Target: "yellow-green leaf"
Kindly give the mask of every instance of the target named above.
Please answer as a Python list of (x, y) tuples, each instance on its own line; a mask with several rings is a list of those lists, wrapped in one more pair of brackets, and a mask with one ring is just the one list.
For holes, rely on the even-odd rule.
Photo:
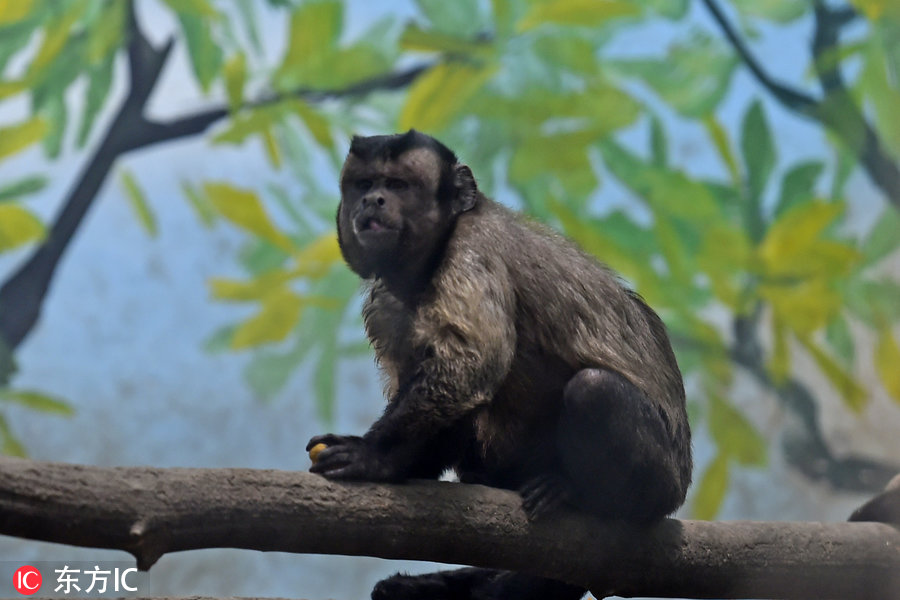
[(329, 148), (334, 147), (328, 120), (319, 113), (307, 103), (299, 99), (294, 99), (286, 104), (287, 108), (294, 112), (302, 121), (317, 142), (324, 147)]
[(297, 269), (295, 273), (315, 279), (323, 277), (335, 263), (342, 260), (341, 253), (336, 234), (332, 232), (321, 236), (302, 249), (296, 257)]
[(34, 0), (0, 0), (0, 25), (8, 25), (21, 20), (30, 13), (34, 4)]
[(273, 167), (277, 169), (281, 167), (281, 159), (279, 147), (272, 131), (272, 129), (268, 128), (261, 132), (262, 138), (267, 155)]
[(47, 122), (42, 118), (36, 117), (20, 124), (8, 127), (0, 127), (0, 160), (20, 151), (28, 146), (41, 140), (47, 132)]
[(731, 144), (726, 131), (714, 114), (708, 114), (703, 118), (703, 122), (714, 144), (727, 168), (732, 181), (735, 185), (739, 185), (741, 181), (741, 175), (736, 156), (731, 148)]
[(7, 422), (0, 413), (0, 454), (9, 456), (26, 457), (27, 453), (23, 445), (12, 432)]
[(709, 429), (721, 453), (737, 460), (740, 464), (760, 466), (766, 464), (766, 442), (753, 425), (739, 412), (717, 394), (710, 393)]
[(799, 335), (809, 335), (823, 327), (841, 311), (842, 297), (824, 278), (815, 278), (801, 281), (771, 284), (761, 284), (758, 288), (759, 295), (771, 303), (776, 315), (786, 327)]
[(900, 349), (889, 327), (885, 327), (881, 332), (875, 354), (875, 366), (885, 388), (894, 400), (900, 403)]
[(840, 215), (844, 208), (842, 204), (816, 201), (796, 206), (786, 212), (772, 224), (758, 248), (757, 254), (762, 268), (762, 274), (773, 278), (804, 277), (813, 275), (834, 276), (847, 272), (861, 257), (858, 251), (850, 245), (820, 237), (826, 227)]
[(204, 226), (209, 227), (215, 222), (216, 215), (214, 207), (208, 198), (197, 190), (188, 182), (182, 180), (181, 188), (192, 207), (194, 209)]
[(721, 453), (709, 464), (697, 487), (693, 502), (693, 518), (704, 520), (712, 520), (718, 512), (724, 499), (727, 490), (729, 477), (727, 456)]
[(259, 313), (236, 328), (231, 341), (231, 348), (236, 349), (243, 349), (263, 344), (283, 341), (298, 323), (304, 303), (303, 299), (287, 289), (283, 289), (268, 296), (263, 302)]
[(253, 191), (237, 188), (222, 182), (209, 182), (204, 184), (204, 192), (221, 215), (236, 225), (261, 237), (286, 252), (291, 253), (294, 249), (294, 244), (288, 237), (276, 228), (269, 218), (259, 198)]
[(274, 270), (266, 272), (251, 280), (243, 281), (219, 278), (214, 278), (209, 281), (211, 296), (216, 299), (230, 301), (254, 301), (261, 300), (280, 288), (295, 275), (292, 271), (280, 270)]
[(26, 79), (30, 80), (52, 62), (59, 54), (69, 37), (70, 30), (74, 24), (83, 14), (89, 6), (88, 0), (78, 0), (61, 4), (67, 8), (59, 17), (47, 26), (42, 43), (28, 69)]
[(0, 252), (12, 249), (32, 241), (43, 239), (45, 232), (44, 225), (31, 213), (22, 207), (12, 203), (2, 203), (0, 207)]
[(860, 413), (868, 403), (868, 398), (865, 389), (831, 357), (827, 354), (815, 343), (808, 337), (797, 337), (799, 341), (815, 360), (819, 367), (841, 395), (846, 405), (856, 413)]
[(9, 402), (15, 403), (33, 410), (47, 413), (51, 413), (69, 416), (73, 415), (75, 411), (69, 404), (62, 400), (36, 391), (4, 389), (0, 391), (0, 399)]
[(131, 206), (135, 212), (141, 225), (150, 236), (155, 237), (158, 232), (158, 228), (156, 218), (146, 199), (145, 195), (131, 172), (127, 170), (121, 170), (121, 183)]
[(463, 109), (468, 101), (494, 73), (495, 67), (480, 67), (459, 63), (441, 63), (419, 78), (411, 88), (405, 105), (399, 118), (398, 127), (400, 131), (415, 128), (427, 131), (438, 131)]
[(28, 82), (23, 79), (7, 81), (0, 81), (0, 100), (1, 100), (7, 97), (13, 96), (27, 89), (28, 89)]
[(243, 92), (246, 79), (246, 58), (243, 52), (238, 52), (225, 62), (223, 69), (226, 91), (230, 109), (233, 111), (239, 108), (243, 101)]
[(211, 18), (218, 17), (219, 13), (211, 3), (207, 0), (164, 0), (165, 3), (176, 12), (181, 13), (188, 14), (200, 17)]
[(557, 0), (549, 2), (534, 3), (531, 8), (517, 24), (518, 31), (523, 32), (547, 22), (568, 25), (579, 25), (589, 27), (595, 27), (613, 18), (639, 14), (640, 9), (637, 3), (620, 0)]
[(126, 29), (126, 22), (129, 3), (116, 1), (107, 4), (99, 17), (90, 30), (87, 46), (87, 55), (90, 63), (95, 64), (103, 60), (122, 42)]

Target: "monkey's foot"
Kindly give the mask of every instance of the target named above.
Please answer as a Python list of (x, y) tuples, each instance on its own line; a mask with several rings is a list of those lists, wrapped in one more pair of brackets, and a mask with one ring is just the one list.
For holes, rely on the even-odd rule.
[(559, 475), (551, 474), (543, 474), (530, 479), (518, 490), (523, 499), (522, 506), (526, 513), (529, 520), (533, 521), (555, 511), (570, 500), (570, 492), (568, 482)]

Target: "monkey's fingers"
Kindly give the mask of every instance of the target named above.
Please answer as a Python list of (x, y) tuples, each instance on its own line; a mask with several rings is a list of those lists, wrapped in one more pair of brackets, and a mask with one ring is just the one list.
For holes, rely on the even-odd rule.
[(350, 436), (341, 436), (329, 433), (329, 434), (318, 435), (311, 438), (306, 446), (306, 451), (309, 452), (314, 447), (320, 444), (323, 444), (330, 447), (339, 445), (346, 442)]
[(326, 448), (319, 453), (316, 461), (310, 468), (310, 472), (323, 475), (329, 478), (337, 479), (342, 478), (349, 478), (345, 475), (347, 467), (357, 462), (357, 454), (352, 448), (341, 445), (336, 446), (330, 446)]

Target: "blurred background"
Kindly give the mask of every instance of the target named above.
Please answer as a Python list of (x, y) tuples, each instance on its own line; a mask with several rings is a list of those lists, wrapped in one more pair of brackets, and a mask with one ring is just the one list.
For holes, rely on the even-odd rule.
[[(0, 0), (0, 446), (5, 454), (86, 464), (307, 469), (305, 442), (319, 432), (362, 433), (383, 409), (381, 386), (359, 318), (360, 283), (340, 259), (334, 234), (338, 171), (351, 136), (418, 129), (439, 137), (472, 167), (485, 193), (557, 228), (616, 269), (665, 318), (686, 380), (696, 456), (695, 482), (679, 517), (704, 519), (841, 520), (900, 471), (900, 6), (895, 0), (431, 0), (370, 2), (366, 0)], [(167, 555), (151, 570), (149, 593), (365, 598), (376, 580), (397, 570), (422, 571), (434, 565), (355, 558), (208, 550)], [(124, 560), (128, 555), (0, 537), (0, 561), (7, 565), (50, 560)]]

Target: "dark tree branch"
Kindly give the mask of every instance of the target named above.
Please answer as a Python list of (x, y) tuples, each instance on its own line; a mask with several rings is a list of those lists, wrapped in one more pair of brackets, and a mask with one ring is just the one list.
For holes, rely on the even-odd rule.
[(165, 553), (189, 549), (228, 547), (272, 551), (357, 555), (424, 560), (516, 570), (560, 579), (590, 588), (598, 598), (606, 595), (711, 598), (877, 599), (900, 597), (900, 531), (882, 523), (812, 523), (664, 521), (650, 528), (638, 528), (619, 522), (604, 522), (570, 512), (532, 524), (526, 519), (518, 494), (487, 487), (431, 481), (398, 485), (334, 483), (307, 473), (229, 469), (103, 468), (0, 458), (0, 534), (82, 546), (121, 549), (134, 554), (141, 568), (149, 568)]
[[(168, 122), (151, 121), (144, 115), (146, 104), (154, 89), (174, 43), (171, 38), (159, 49), (153, 47), (141, 30), (135, 15), (133, 3), (129, 3), (128, 31), (129, 39), (127, 50), (129, 69), (128, 93), (98, 146), (92, 154), (67, 197), (45, 240), (34, 252), (0, 287), (0, 343), (9, 351), (15, 350), (36, 324), (54, 272), (118, 157), (130, 151), (159, 143), (201, 134), (213, 124), (229, 115), (226, 107), (217, 107)], [(342, 90), (304, 90), (272, 96), (250, 103), (249, 108), (273, 103), (291, 97), (302, 97), (309, 101), (320, 101), (327, 98), (360, 96), (378, 90), (398, 89), (411, 83), (432, 65), (426, 64), (389, 74), (373, 77)]]
[(817, 104), (816, 100), (806, 93), (796, 90), (777, 82), (765, 71), (725, 16), (715, 0), (702, 0), (707, 8), (744, 63), (762, 85), (781, 102), (790, 108), (807, 116), (811, 115)]
[(802, 115), (817, 121), (834, 132), (842, 142), (857, 158), (871, 179), (882, 191), (889, 202), (900, 208), (900, 169), (885, 150), (874, 128), (868, 123), (844, 86), (839, 73), (839, 64), (824, 65), (823, 52), (835, 46), (840, 28), (853, 20), (857, 14), (851, 9), (830, 9), (819, 0), (815, 4), (816, 30), (812, 45), (814, 63), (819, 75), (825, 96), (823, 100), (818, 100), (802, 91), (796, 90), (774, 80), (756, 59), (724, 14), (716, 0), (703, 0), (711, 15), (744, 63), (761, 85), (786, 107)]
[[(400, 71), (374, 77), (344, 88), (329, 90), (322, 90), (302, 88), (290, 92), (274, 94), (246, 103), (243, 108), (253, 109), (271, 105), (293, 98), (301, 98), (308, 102), (316, 103), (331, 99), (361, 97), (376, 91), (386, 91), (400, 89), (410, 84), (434, 65), (430, 63), (417, 65)], [(229, 109), (225, 106), (218, 106), (206, 110), (165, 122), (147, 121), (145, 130), (138, 140), (139, 148), (154, 144), (200, 134), (207, 130), (210, 126), (229, 115)]]

